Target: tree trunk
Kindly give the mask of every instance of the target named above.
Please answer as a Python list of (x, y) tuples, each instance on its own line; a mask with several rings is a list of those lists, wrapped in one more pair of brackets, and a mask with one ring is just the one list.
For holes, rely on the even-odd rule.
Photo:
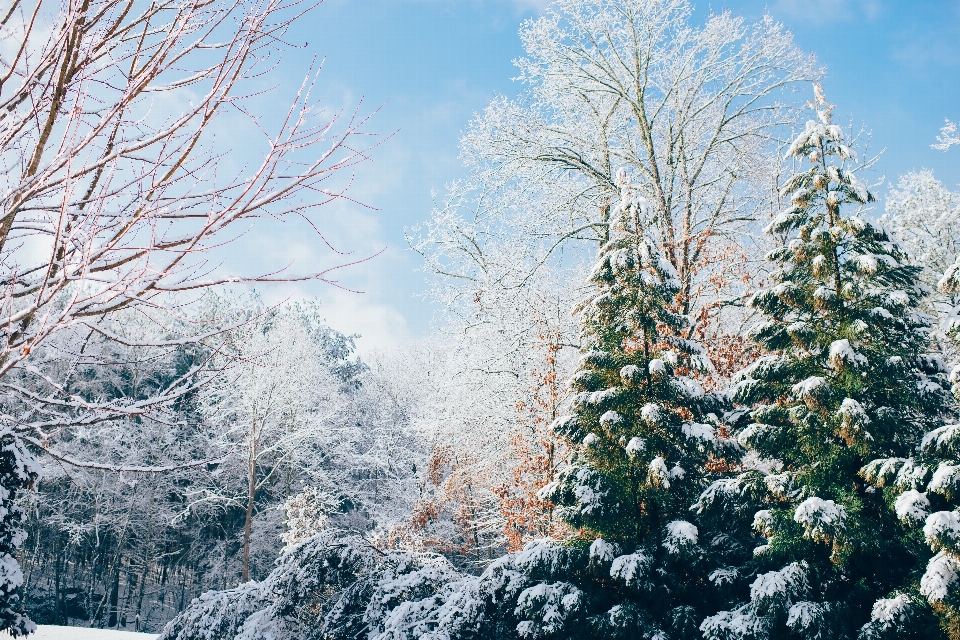
[(142, 624), (142, 611), (145, 592), (145, 587), (152, 561), (153, 561), (152, 546), (153, 512), (154, 494), (151, 490), (151, 498), (150, 502), (151, 508), (148, 514), (148, 524), (147, 533), (142, 560), (142, 570), (140, 576), (139, 591), (137, 601), (135, 621), (135, 631), (140, 632)]
[(54, 625), (60, 625), (67, 622), (61, 618), (61, 613), (63, 609), (61, 583), (61, 553), (60, 536), (58, 533), (55, 537), (55, 594), (54, 599), (55, 603), (54, 612)]
[[(250, 545), (252, 521), (256, 492), (257, 488), (256, 483), (256, 475), (258, 440), (255, 435), (251, 441), (250, 453), (248, 461), (248, 497), (245, 518), (243, 549), (242, 582), (246, 582), (250, 580), (249, 571)], [(253, 425), (253, 435), (256, 434), (256, 424)]]
[(118, 605), (119, 597), (120, 575), (120, 563), (118, 562), (114, 572), (113, 581), (113, 585), (111, 589), (109, 607), (109, 614), (107, 628), (116, 627), (118, 624)]

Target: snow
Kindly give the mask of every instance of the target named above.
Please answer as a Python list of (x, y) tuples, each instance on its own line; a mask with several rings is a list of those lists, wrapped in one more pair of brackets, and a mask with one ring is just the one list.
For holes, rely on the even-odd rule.
[(867, 413), (861, 404), (857, 401), (851, 398), (845, 398), (838, 410), (837, 415), (841, 417), (845, 424), (860, 426), (867, 426), (871, 421)]
[(617, 555), (618, 551), (617, 547), (601, 538), (597, 538), (591, 545), (589, 549), (589, 556), (592, 561), (607, 562), (612, 562)]
[(793, 486), (793, 480), (792, 475), (788, 472), (776, 474), (769, 474), (764, 477), (764, 482), (767, 489), (773, 496), (781, 500), (785, 500), (789, 498), (790, 492)]
[(924, 454), (932, 456), (952, 456), (960, 447), (960, 425), (946, 425), (928, 432), (923, 438), (921, 444), (921, 450)]
[(594, 473), (588, 468), (582, 468), (577, 470), (576, 477), (580, 483), (573, 490), (582, 513), (589, 514), (602, 507), (602, 501), (606, 494), (599, 486), (599, 480), (592, 486), (585, 484), (596, 479)]
[(696, 398), (704, 396), (705, 393), (701, 385), (696, 381), (686, 376), (677, 376), (672, 380), (679, 391), (689, 398)]
[(826, 607), (822, 604), (804, 601), (794, 604), (790, 607), (786, 624), (794, 633), (803, 634), (804, 631), (817, 626), (824, 614), (824, 610)]
[(750, 599), (757, 612), (765, 616), (777, 611), (781, 611), (795, 603), (803, 600), (810, 590), (806, 564), (794, 562), (777, 571), (768, 572), (759, 575), (750, 586)]
[(887, 297), (888, 302), (893, 306), (901, 307), (909, 305), (910, 300), (909, 295), (904, 291), (898, 290), (888, 292)]
[(662, 456), (657, 456), (649, 463), (648, 472), (651, 484), (667, 489), (670, 489), (669, 474), (665, 461)]
[(828, 386), (826, 379), (820, 376), (811, 376), (793, 386), (792, 390), (795, 395), (802, 399), (811, 397), (821, 389)]
[(772, 514), (769, 510), (760, 510), (755, 513), (752, 528), (768, 539), (772, 534), (773, 519)]
[(577, 416), (573, 415), (564, 415), (559, 417), (550, 424), (549, 429), (552, 432), (562, 431), (576, 425), (577, 421)]
[(653, 403), (646, 403), (641, 409), (641, 416), (643, 420), (651, 426), (657, 425), (661, 419), (661, 412), (658, 406)]
[(546, 571), (550, 573), (562, 571), (562, 549), (557, 544), (547, 540), (534, 540), (529, 543), (520, 551), (513, 555), (512, 562), (517, 569), (524, 571)]
[(682, 431), (687, 438), (693, 438), (705, 441), (712, 442), (714, 441), (716, 436), (714, 428), (707, 424), (693, 423), (683, 423), (681, 426)]
[(662, 360), (658, 358), (654, 358), (649, 361), (648, 366), (649, 373), (654, 376), (665, 376), (667, 372), (666, 366)]
[(680, 520), (667, 523), (667, 535), (663, 544), (667, 551), (673, 554), (677, 554), (690, 547), (697, 545), (698, 541), (698, 530), (696, 526), (686, 521)]
[(830, 289), (823, 286), (819, 286), (814, 292), (814, 298), (822, 302), (827, 302), (835, 298), (836, 294)]
[(698, 514), (702, 514), (706, 511), (716, 506), (720, 506), (729, 498), (740, 494), (740, 484), (737, 478), (722, 478), (714, 481), (702, 492), (697, 501), (690, 509)]
[(4, 553), (0, 555), (0, 584), (11, 585), (15, 588), (19, 588), (23, 583), (23, 575), (19, 563), (9, 554)]
[(950, 465), (942, 462), (938, 467), (927, 487), (927, 491), (943, 495), (949, 499), (953, 496), (957, 494), (957, 490), (960, 489), (960, 465)]
[(621, 391), (621, 387), (612, 387), (607, 389), (599, 391), (589, 394), (587, 402), (592, 405), (599, 406), (615, 399)]
[(652, 563), (652, 558), (642, 553), (638, 552), (631, 554), (625, 555), (615, 558), (611, 566), (610, 573), (611, 577), (622, 582), (627, 586), (632, 587), (637, 585), (640, 579), (644, 578)]
[(639, 374), (640, 370), (636, 365), (627, 365), (620, 369), (621, 380), (626, 384), (635, 384), (639, 382), (640, 378)]
[(29, 636), (29, 640), (154, 640), (158, 638), (157, 634), (136, 633), (124, 631), (48, 625), (38, 625), (37, 633)]
[(617, 412), (611, 410), (604, 413), (599, 420), (600, 424), (608, 428), (619, 424), (624, 421), (623, 417)]
[(911, 489), (898, 496), (895, 502), (895, 511), (899, 520), (907, 522), (917, 522), (925, 520), (929, 514), (929, 510), (930, 502), (925, 493), (921, 493), (915, 490)]
[(775, 431), (777, 427), (761, 423), (751, 423), (737, 435), (737, 442), (743, 447), (748, 449), (751, 448), (751, 443), (755, 441), (759, 438), (765, 435)]
[(848, 365), (856, 366), (863, 366), (867, 364), (867, 358), (856, 351), (847, 339), (833, 341), (830, 346), (828, 359), (830, 364), (836, 371), (840, 371)]
[(582, 607), (584, 597), (582, 592), (571, 584), (559, 582), (551, 584), (539, 584), (526, 589), (520, 594), (515, 614), (519, 617), (535, 617), (536, 621), (524, 621), (517, 625), (517, 633), (522, 637), (539, 637), (548, 636), (562, 629), (564, 621)]
[[(901, 489), (918, 489), (922, 485), (929, 474), (929, 468), (913, 459), (909, 457), (900, 468), (895, 479), (894, 486)], [(928, 491), (932, 490), (928, 485)]]
[(951, 589), (960, 578), (960, 563), (952, 555), (940, 550), (929, 562), (920, 584), (920, 593), (933, 603), (942, 602), (950, 593)]
[(828, 542), (843, 532), (845, 528), (846, 512), (842, 506), (838, 505), (832, 500), (825, 500), (815, 496), (807, 499), (798, 506), (793, 519), (805, 527), (805, 536), (816, 541)]
[(739, 576), (739, 570), (734, 567), (725, 567), (712, 571), (708, 577), (708, 578), (711, 583), (718, 587), (727, 585), (728, 586), (733, 584)]
[(926, 541), (934, 551), (945, 548), (956, 549), (957, 544), (960, 540), (960, 515), (952, 511), (940, 511), (929, 515), (926, 519), (923, 531)]
[(626, 447), (626, 451), (629, 456), (634, 457), (643, 453), (646, 448), (646, 443), (644, 439), (637, 437), (631, 438)]
[(883, 599), (876, 601), (872, 609), (871, 620), (881, 624), (883, 629), (893, 628), (897, 628), (903, 623), (907, 621), (913, 605), (912, 599), (907, 594), (900, 594), (893, 598)]
[(725, 611), (705, 619), (699, 628), (706, 640), (725, 640), (729, 638), (762, 638), (766, 637), (772, 622), (769, 618), (758, 616), (745, 608), (732, 611)]
[(944, 294), (952, 293), (960, 289), (960, 257), (958, 257), (957, 261), (948, 268), (938, 283), (938, 289)]
[(848, 180), (851, 188), (854, 192), (861, 203), (866, 203), (869, 199), (869, 192), (862, 182), (857, 178), (855, 174), (849, 172), (845, 172), (845, 176)]

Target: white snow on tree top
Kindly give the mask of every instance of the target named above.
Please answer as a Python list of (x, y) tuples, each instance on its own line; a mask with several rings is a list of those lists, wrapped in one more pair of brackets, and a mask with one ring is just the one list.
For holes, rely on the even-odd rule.
[(920, 584), (920, 593), (926, 597), (930, 602), (935, 604), (944, 600), (948, 597), (960, 578), (960, 564), (955, 557), (944, 551), (939, 551), (929, 562)]
[(693, 546), (697, 545), (699, 532), (696, 526), (689, 522), (681, 520), (669, 522), (666, 527), (667, 533), (663, 545), (670, 553), (675, 554), (680, 553)]
[(907, 522), (920, 522), (925, 520), (929, 514), (930, 502), (925, 493), (918, 492), (917, 490), (911, 489), (898, 496), (895, 502), (895, 511), (899, 520)]
[(842, 339), (831, 342), (828, 360), (832, 367), (838, 371), (849, 365), (856, 367), (867, 365), (867, 358), (855, 350), (847, 339)]
[(794, 520), (805, 527), (805, 536), (817, 541), (830, 542), (845, 531), (846, 510), (832, 500), (826, 500), (813, 496), (805, 500), (797, 508), (794, 515)]
[(590, 561), (612, 562), (619, 552), (617, 546), (602, 539), (602, 538), (598, 538), (590, 545), (589, 552)]
[(895, 597), (881, 599), (875, 602), (872, 611), (871, 620), (880, 624), (883, 630), (896, 629), (906, 622), (907, 622), (914, 604), (912, 598), (905, 594), (899, 594)]
[(951, 551), (956, 551), (960, 536), (960, 515), (952, 511), (940, 511), (929, 515), (926, 519), (923, 529), (926, 542), (931, 546), (932, 550), (937, 551), (944, 549)]

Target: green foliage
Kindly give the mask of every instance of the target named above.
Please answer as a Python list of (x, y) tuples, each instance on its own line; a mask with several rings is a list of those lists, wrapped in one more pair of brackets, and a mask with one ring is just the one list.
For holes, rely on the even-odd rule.
[(581, 320), (583, 353), (579, 370), (571, 379), (572, 414), (558, 419), (553, 429), (566, 438), (577, 452), (572, 463), (544, 493), (559, 506), (559, 513), (572, 527), (587, 529), (609, 540), (636, 544), (661, 540), (667, 523), (689, 517), (688, 506), (702, 489), (702, 471), (709, 458), (736, 455), (737, 444), (717, 433), (723, 403), (719, 397), (705, 392), (692, 376), (711, 367), (702, 346), (681, 336), (690, 321), (670, 308), (680, 287), (675, 270), (654, 241), (645, 233), (650, 215), (645, 201), (636, 196), (622, 173), (623, 202), (613, 211), (610, 239), (601, 249), (590, 279), (597, 291), (577, 308)]
[[(756, 514), (755, 527), (767, 540), (749, 564), (756, 572), (801, 562), (812, 589), (800, 602), (775, 615), (765, 612), (754, 597), (737, 612), (765, 629), (750, 637), (788, 637), (788, 630), (808, 638), (854, 637), (859, 632), (866, 638), (905, 630), (896, 616), (887, 620), (873, 606), (890, 594), (916, 592), (917, 546), (909, 543), (911, 533), (890, 509), (883, 492), (865, 482), (859, 472), (875, 457), (909, 457), (927, 429), (952, 409), (941, 360), (929, 354), (931, 318), (918, 310), (929, 289), (919, 282), (920, 273), (885, 230), (843, 210), (873, 202), (873, 197), (855, 176), (855, 154), (845, 143), (841, 128), (831, 122), (831, 108), (817, 89), (817, 121), (809, 122), (788, 153), (808, 168), (798, 171), (785, 185), (791, 204), (767, 228), (782, 244), (767, 256), (774, 269), (769, 286), (755, 293), (749, 304), (767, 318), (752, 329), (749, 335), (766, 354), (740, 375), (732, 394), (735, 402), (749, 411), (752, 422), (737, 434), (739, 442), (765, 459), (778, 461), (782, 473), (767, 474), (766, 508)], [(704, 623), (707, 638), (738, 638), (753, 622), (732, 622), (728, 611)], [(905, 620), (929, 629), (931, 609), (913, 598), (895, 603)], [(870, 473), (888, 478), (892, 471), (875, 465)]]

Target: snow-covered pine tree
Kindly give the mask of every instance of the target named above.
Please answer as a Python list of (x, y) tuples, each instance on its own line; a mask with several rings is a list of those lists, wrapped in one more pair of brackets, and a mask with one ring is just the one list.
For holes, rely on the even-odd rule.
[(623, 171), (618, 177), (623, 200), (612, 212), (609, 239), (601, 248), (589, 281), (595, 289), (577, 308), (581, 326), (581, 365), (567, 384), (573, 393), (570, 415), (560, 417), (551, 429), (568, 439), (577, 452), (572, 462), (544, 492), (558, 507), (558, 515), (576, 529), (583, 529), (609, 541), (644, 542), (652, 535), (659, 538), (667, 521), (687, 514), (687, 507), (700, 492), (695, 470), (703, 467), (717, 443), (718, 397), (707, 394), (689, 374), (712, 366), (702, 346), (679, 336), (689, 323), (687, 317), (670, 310), (681, 287), (674, 268), (646, 231), (651, 223), (647, 202), (637, 196)]
[[(736, 455), (737, 443), (724, 438), (719, 416), (723, 404), (718, 396), (706, 393), (691, 375), (712, 367), (702, 346), (681, 336), (690, 320), (672, 310), (680, 285), (676, 272), (650, 231), (653, 227), (650, 207), (634, 190), (624, 170), (617, 175), (622, 201), (611, 211), (609, 235), (590, 276), (592, 293), (577, 309), (582, 330), (581, 365), (568, 383), (573, 395), (570, 415), (559, 418), (551, 429), (566, 439), (575, 452), (571, 462), (541, 494), (557, 506), (557, 515), (580, 533), (569, 544), (591, 545), (592, 557), (605, 545), (610, 548), (610, 575), (616, 580), (626, 560), (640, 558), (649, 569), (650, 593), (643, 599), (649, 628), (680, 630), (694, 618), (703, 616), (704, 600), (698, 592), (708, 572), (706, 541), (690, 519), (689, 505), (708, 483), (703, 481), (706, 465)], [(599, 582), (578, 584), (582, 590), (600, 590)], [(615, 547), (629, 554), (616, 559)]]
[[(708, 640), (801, 638), (942, 638), (935, 617), (913, 594), (920, 549), (915, 538), (888, 506), (891, 496), (866, 483), (860, 471), (871, 459), (910, 455), (926, 431), (951, 407), (939, 358), (928, 355), (930, 318), (917, 310), (929, 289), (919, 282), (919, 273), (885, 231), (857, 215), (843, 215), (845, 204), (858, 208), (874, 199), (854, 174), (855, 155), (830, 117), (832, 109), (817, 86), (815, 108), (818, 120), (809, 122), (789, 150), (789, 155), (810, 167), (797, 173), (784, 185), (793, 202), (767, 229), (785, 241), (767, 257), (775, 265), (771, 285), (755, 294), (750, 303), (767, 318), (751, 330), (751, 337), (767, 353), (745, 371), (734, 388), (734, 401), (750, 410), (751, 424), (738, 433), (738, 440), (774, 468), (760, 479), (767, 489), (764, 508), (755, 513), (753, 525), (767, 540), (741, 572), (754, 576), (748, 602), (707, 619), (700, 628)], [(914, 488), (924, 475), (916, 465), (903, 465), (897, 483)], [(741, 477), (740, 485), (756, 483), (756, 470)], [(727, 487), (710, 487), (715, 494)]]
[[(876, 488), (881, 489), (896, 515), (905, 526), (913, 529), (909, 542), (918, 558), (928, 561), (919, 582), (919, 593), (940, 617), (942, 626), (952, 640), (960, 640), (960, 515), (957, 510), (960, 505), (960, 424), (944, 424), (925, 434), (917, 450), (902, 454), (907, 457), (887, 457), (875, 459), (863, 468), (861, 475)], [(939, 284), (942, 294), (955, 296), (960, 293), (959, 262), (947, 270)], [(910, 616), (918, 608), (920, 599), (912, 597), (897, 604), (899, 616)], [(960, 367), (956, 367), (951, 374), (953, 394), (960, 400)], [(949, 334), (957, 341), (959, 337), (955, 322)], [(924, 544), (928, 545), (931, 553), (916, 551)]]

